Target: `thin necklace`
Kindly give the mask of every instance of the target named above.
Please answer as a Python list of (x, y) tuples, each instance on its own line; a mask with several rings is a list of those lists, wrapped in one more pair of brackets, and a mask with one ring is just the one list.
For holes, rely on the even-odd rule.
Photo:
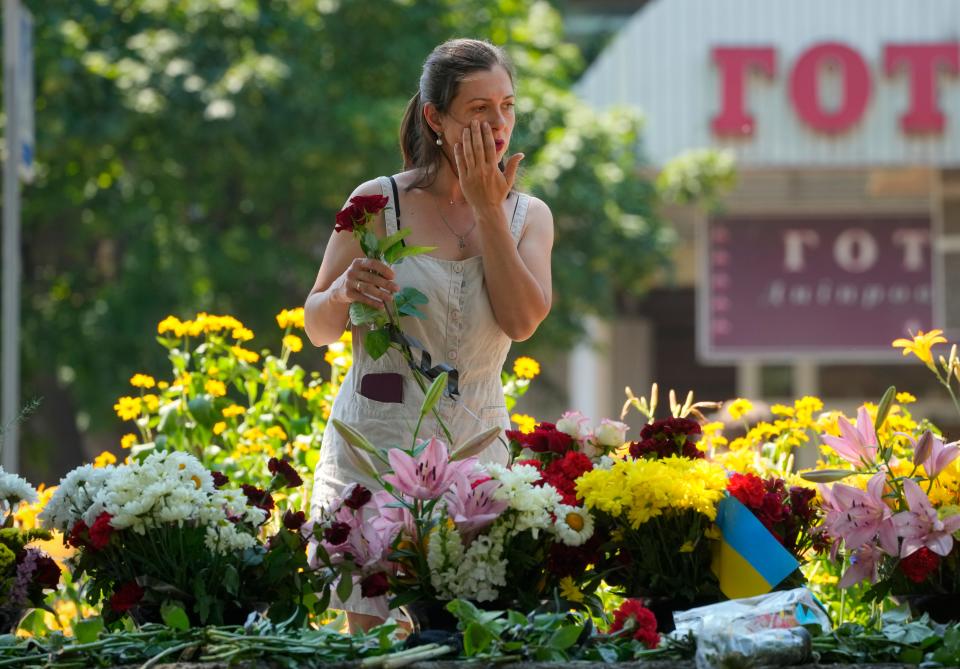
[(466, 243), (465, 239), (472, 231), (476, 225), (476, 219), (468, 230), (464, 233), (462, 235), (456, 232), (446, 219), (441, 210), (439, 199), (431, 193), (436, 209), (442, 221), (447, 228), (458, 240), (458, 248), (462, 250), (466, 248)]

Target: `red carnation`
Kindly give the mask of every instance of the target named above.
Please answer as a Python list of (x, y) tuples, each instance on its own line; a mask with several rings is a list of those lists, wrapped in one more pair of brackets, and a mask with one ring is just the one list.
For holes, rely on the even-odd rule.
[(581, 452), (575, 451), (568, 451), (563, 457), (550, 463), (543, 472), (544, 480), (558, 490), (563, 498), (564, 505), (577, 506), (576, 479), (587, 472), (592, 471), (593, 465), (589, 458)]
[(328, 527), (324, 529), (323, 535), (325, 540), (330, 544), (336, 546), (345, 542), (349, 536), (352, 527), (347, 523), (340, 521), (335, 521)]
[(922, 547), (899, 561), (899, 566), (902, 572), (912, 581), (916, 583), (921, 583), (927, 579), (929, 575), (939, 568), (940, 560), (940, 556), (930, 550), (926, 547)]
[(95, 520), (89, 531), (90, 543), (94, 549), (101, 550), (109, 544), (111, 535), (113, 531), (110, 521), (112, 517), (108, 512), (103, 511)]
[(78, 520), (71, 530), (69, 536), (64, 536), (64, 544), (78, 548), (81, 548), (88, 545), (87, 539), (89, 528), (83, 520)]
[(372, 493), (369, 489), (358, 483), (351, 483), (344, 491), (344, 497), (343, 502), (349, 509), (357, 510), (366, 505), (372, 498)]
[(274, 476), (281, 475), (287, 482), (287, 486), (292, 487), (298, 487), (303, 484), (303, 480), (289, 462), (272, 457), (268, 462), (268, 469)]
[(692, 459), (705, 457), (704, 453), (696, 447), (696, 440), (702, 432), (700, 425), (695, 421), (684, 418), (670, 418), (656, 421), (644, 426), (640, 434), (640, 440), (631, 443), (629, 448), (632, 457), (658, 459), (678, 455)]
[(644, 643), (648, 649), (656, 648), (659, 644), (660, 638), (657, 632), (657, 622), (653, 613), (643, 605), (642, 601), (637, 599), (626, 599), (614, 613), (614, 621), (609, 630), (611, 634), (625, 630), (632, 631), (632, 637)]
[(730, 476), (727, 486), (727, 491), (733, 496), (746, 506), (752, 510), (759, 509), (764, 502), (765, 497), (767, 493), (762, 479), (754, 474), (750, 473), (746, 474), (735, 473)]
[(536, 453), (549, 453), (562, 454), (571, 449), (574, 442), (571, 436), (556, 429), (555, 424), (546, 422), (538, 423), (533, 432), (525, 434), (518, 431), (508, 431), (508, 437), (518, 442), (524, 447)]
[(144, 589), (138, 585), (135, 581), (129, 581), (119, 588), (111, 597), (109, 601), (109, 605), (112, 610), (122, 613), (128, 610), (140, 602), (145, 593)]
[(58, 585), (61, 574), (61, 569), (53, 559), (47, 555), (39, 555), (36, 560), (36, 569), (33, 577), (36, 584), (45, 589), (55, 589)]
[(389, 581), (385, 572), (378, 572), (363, 578), (360, 582), (362, 597), (368, 598), (375, 597), (385, 594), (389, 588)]
[(244, 484), (240, 487), (246, 496), (249, 504), (260, 508), (269, 513), (275, 506), (274, 500), (269, 493), (250, 484)]
[(229, 482), (229, 478), (224, 474), (218, 471), (211, 470), (211, 474), (213, 479), (214, 487), (218, 489), (222, 488), (224, 486)]
[(306, 514), (302, 511), (294, 512), (288, 509), (284, 514), (282, 520), (284, 527), (292, 531), (298, 530), (306, 521)]
[(789, 491), (790, 501), (790, 506), (793, 514), (797, 516), (805, 522), (811, 522), (817, 510), (810, 504), (816, 496), (816, 492), (814, 489), (801, 486), (792, 486)]

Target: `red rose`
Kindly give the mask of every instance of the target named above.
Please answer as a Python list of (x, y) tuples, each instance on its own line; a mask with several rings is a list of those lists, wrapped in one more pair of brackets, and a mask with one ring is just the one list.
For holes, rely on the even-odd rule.
[(118, 589), (109, 600), (109, 605), (111, 609), (117, 612), (125, 612), (140, 602), (145, 593), (144, 589), (139, 586), (135, 581), (129, 581)]
[(343, 503), (349, 508), (356, 510), (361, 508), (369, 502), (372, 498), (372, 492), (368, 489), (358, 483), (351, 483), (344, 491), (344, 498)]
[(364, 213), (374, 215), (380, 212), (386, 206), (389, 201), (387, 197), (380, 195), (359, 195), (351, 198), (350, 202), (358, 207)]
[(215, 488), (219, 489), (226, 485), (229, 481), (229, 478), (224, 474), (218, 471), (211, 471), (213, 481)]
[(336, 546), (345, 542), (349, 536), (352, 528), (349, 524), (339, 521), (335, 521), (328, 527), (324, 529), (323, 535), (325, 540), (330, 544)]
[(353, 232), (356, 225), (362, 225), (365, 218), (361, 209), (352, 203), (336, 214), (335, 221), (336, 219), (335, 232)]
[(385, 594), (389, 588), (389, 583), (386, 572), (377, 572), (363, 578), (360, 582), (362, 597), (368, 598), (375, 597)]
[(289, 462), (272, 457), (268, 462), (268, 469), (274, 476), (281, 475), (287, 482), (287, 486), (292, 487), (298, 487), (303, 484), (303, 480)]
[(108, 512), (104, 511), (95, 520), (93, 525), (89, 531), (90, 543), (94, 549), (101, 550), (109, 544), (113, 529), (110, 523), (112, 517)]
[(764, 502), (766, 491), (763, 480), (754, 474), (750, 473), (746, 474), (735, 473), (730, 476), (727, 486), (727, 491), (746, 506), (752, 510), (759, 509)]
[(632, 637), (644, 643), (648, 649), (656, 648), (659, 644), (660, 639), (657, 633), (657, 622), (653, 613), (643, 605), (639, 599), (626, 599), (614, 613), (614, 621), (609, 630), (611, 634), (625, 629), (632, 630)]
[(288, 509), (284, 514), (282, 520), (284, 527), (292, 531), (298, 530), (306, 521), (306, 514), (302, 511), (294, 512)]
[(44, 589), (54, 589), (58, 586), (61, 574), (61, 569), (53, 559), (46, 555), (39, 555), (36, 560), (36, 569), (33, 576), (34, 582)]
[(916, 583), (921, 583), (927, 579), (929, 575), (938, 569), (940, 564), (940, 556), (932, 552), (926, 546), (921, 548), (902, 559), (899, 563), (900, 570), (912, 581)]
[(274, 500), (269, 493), (250, 484), (244, 484), (240, 487), (246, 496), (249, 504), (262, 509), (268, 513), (274, 509), (275, 505)]

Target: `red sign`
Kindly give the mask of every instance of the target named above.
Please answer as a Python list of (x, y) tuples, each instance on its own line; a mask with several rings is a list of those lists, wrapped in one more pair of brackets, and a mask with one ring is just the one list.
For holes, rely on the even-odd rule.
[(910, 331), (929, 330), (933, 324), (930, 218), (916, 216), (777, 218), (736, 217), (712, 219), (707, 226), (707, 242), (702, 257), (705, 280), (698, 292), (698, 337), (702, 356), (709, 360), (729, 360), (752, 356), (771, 359), (787, 359), (804, 353), (823, 359), (889, 359), (897, 355), (890, 342)]
[[(824, 133), (841, 133), (850, 129), (860, 121), (868, 106), (872, 88), (870, 71), (866, 60), (854, 49), (839, 42), (826, 42), (812, 46), (801, 54), (791, 68), (789, 76), (789, 97), (795, 113), (809, 127)], [(900, 128), (907, 133), (941, 133), (945, 126), (945, 116), (938, 103), (938, 73), (943, 72), (953, 75), (960, 73), (960, 41), (924, 44), (889, 44), (883, 47), (883, 64), (885, 76), (892, 78), (903, 73), (909, 82), (909, 107), (900, 117)], [(755, 120), (746, 107), (748, 73), (754, 71), (771, 80), (776, 77), (776, 52), (774, 46), (754, 47), (714, 47), (712, 54), (720, 77), (720, 110), (710, 123), (714, 133), (723, 136), (751, 136), (755, 127)], [(818, 78), (823, 68), (831, 64), (837, 66), (842, 73), (843, 89), (842, 98), (837, 108), (829, 109), (820, 100)]]

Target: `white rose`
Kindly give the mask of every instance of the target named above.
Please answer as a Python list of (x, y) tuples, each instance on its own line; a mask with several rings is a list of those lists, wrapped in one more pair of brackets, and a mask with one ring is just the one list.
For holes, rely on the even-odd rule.
[(613, 448), (621, 446), (625, 441), (628, 428), (626, 424), (608, 419), (603, 419), (595, 432), (597, 443), (604, 447)]
[(589, 419), (578, 411), (566, 411), (556, 423), (556, 429), (578, 440), (589, 436)]

